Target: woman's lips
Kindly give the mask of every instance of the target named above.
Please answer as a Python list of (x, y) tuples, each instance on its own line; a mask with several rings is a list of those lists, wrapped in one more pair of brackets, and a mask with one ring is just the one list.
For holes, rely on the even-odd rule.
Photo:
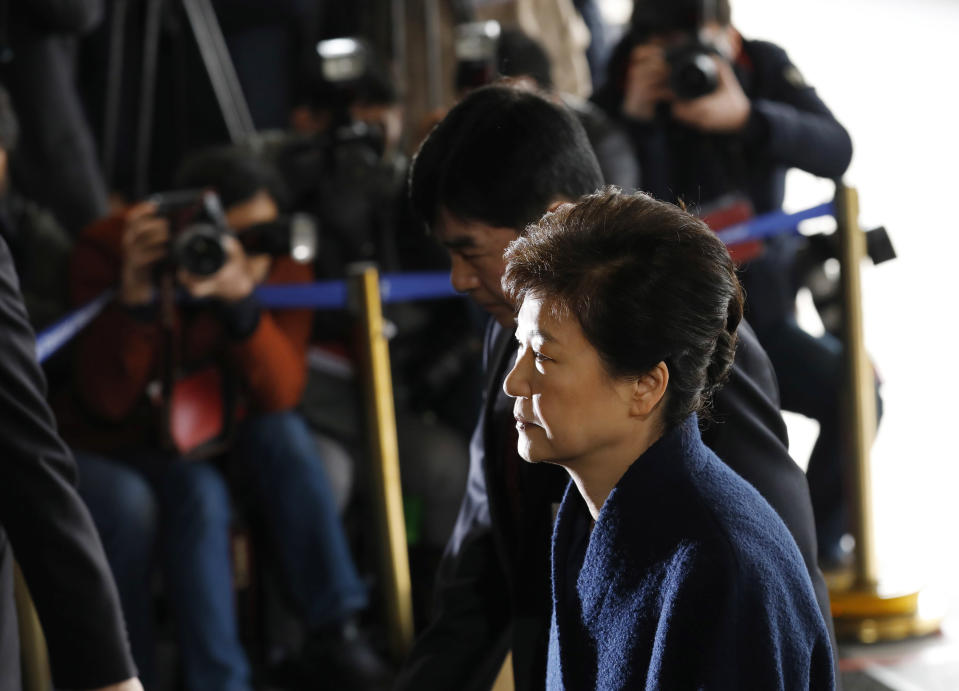
[(537, 426), (535, 422), (531, 421), (519, 414), (514, 414), (514, 418), (516, 422), (516, 428), (521, 431), (525, 430), (529, 426)]

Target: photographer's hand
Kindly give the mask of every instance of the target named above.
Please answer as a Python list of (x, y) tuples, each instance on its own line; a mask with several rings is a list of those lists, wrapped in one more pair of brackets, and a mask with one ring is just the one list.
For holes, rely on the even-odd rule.
[(215, 275), (203, 277), (195, 275), (183, 269), (178, 271), (177, 278), (181, 285), (195, 298), (215, 298), (228, 302), (237, 302), (249, 296), (253, 291), (256, 285), (264, 280), (269, 270), (270, 257), (263, 255), (247, 256), (239, 241), (233, 235), (225, 235), (223, 239), (227, 257), (225, 264)]
[(142, 306), (150, 303), (154, 296), (152, 269), (153, 265), (168, 254), (169, 232), (169, 225), (166, 220), (153, 215), (156, 209), (152, 202), (144, 202), (131, 207), (126, 214), (122, 242), (122, 260), (121, 281), (119, 297), (120, 302), (130, 307)]
[(672, 101), (675, 97), (668, 85), (669, 67), (665, 59), (663, 48), (654, 42), (635, 46), (630, 56), (630, 63), (626, 74), (622, 111), (625, 116), (643, 122), (648, 122), (653, 119), (657, 103)]
[(672, 106), (672, 114), (674, 118), (692, 127), (705, 132), (720, 133), (733, 133), (741, 131), (747, 124), (751, 110), (750, 100), (745, 94), (729, 62), (717, 56), (713, 56), (718, 68), (719, 84), (715, 91), (705, 96), (688, 101), (675, 101)]

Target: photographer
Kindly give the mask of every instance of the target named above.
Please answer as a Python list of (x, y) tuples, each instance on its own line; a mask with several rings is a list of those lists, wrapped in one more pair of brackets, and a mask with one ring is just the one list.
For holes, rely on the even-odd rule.
[[(302, 612), (309, 635), (303, 654), (339, 688), (368, 688), (386, 675), (381, 662), (357, 634), (354, 618), (367, 604), (367, 591), (355, 570), (318, 452), (303, 420), (293, 411), (304, 386), (311, 313), (306, 310), (269, 311), (261, 307), (253, 290), (260, 284), (299, 283), (312, 280), (310, 266), (248, 248), (278, 217), (282, 193), (271, 169), (256, 159), (232, 150), (217, 150), (190, 159), (177, 179), (182, 188), (214, 188), (222, 202), (227, 230), (221, 233), (222, 267), (204, 276), (176, 250), (183, 233), (174, 214), (158, 215), (164, 204), (147, 201), (87, 229), (80, 238), (72, 262), (73, 298), (81, 303), (119, 282), (118, 299), (80, 336), (76, 372), (77, 395), (86, 412), (87, 424), (73, 429), (83, 492), (100, 527), (125, 602), (129, 600), (135, 655), (150, 657), (149, 564), (157, 514), (162, 522), (160, 556), (165, 588), (175, 612), (186, 687), (190, 689), (250, 689), (250, 668), (237, 633), (230, 555), (232, 513), (226, 476), (239, 480), (265, 522), (266, 530), (297, 612)], [(189, 425), (209, 422), (238, 420), (234, 431), (215, 429), (213, 437)], [(166, 298), (173, 278), (186, 300), (173, 305)]]
[[(787, 170), (794, 167), (822, 177), (839, 178), (848, 167), (853, 150), (849, 136), (781, 48), (767, 42), (744, 39), (732, 25), (729, 0), (637, 0), (630, 30), (611, 58), (608, 83), (593, 99), (627, 128), (640, 166), (640, 188), (663, 200), (680, 201), (707, 219), (711, 212), (738, 205), (759, 214), (781, 208)], [(846, 529), (842, 487), (843, 442), (840, 426), (841, 343), (830, 337), (815, 338), (798, 327), (795, 317), (796, 257), (803, 239), (793, 236), (778, 236), (766, 242), (759, 255), (742, 266), (742, 281), (748, 298), (747, 315), (776, 370), (784, 408), (818, 420), (821, 432), (809, 463), (807, 474), (816, 517), (821, 562), (831, 566), (845, 557), (839, 542)]]

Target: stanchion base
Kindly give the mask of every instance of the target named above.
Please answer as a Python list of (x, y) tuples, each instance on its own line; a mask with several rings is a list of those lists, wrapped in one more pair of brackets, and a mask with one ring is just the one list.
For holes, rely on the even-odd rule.
[(925, 591), (892, 591), (881, 586), (867, 587), (848, 585), (843, 588), (834, 589), (835, 585), (842, 580), (835, 577), (826, 579), (830, 584), (831, 609), (837, 638), (869, 644), (884, 641), (894, 641), (929, 635), (938, 632), (945, 614), (945, 606)]
[(835, 617), (834, 624), (837, 638), (841, 641), (853, 641), (866, 644), (897, 641), (925, 636), (936, 633), (941, 629), (942, 617), (923, 618), (918, 615), (893, 616), (870, 618)]

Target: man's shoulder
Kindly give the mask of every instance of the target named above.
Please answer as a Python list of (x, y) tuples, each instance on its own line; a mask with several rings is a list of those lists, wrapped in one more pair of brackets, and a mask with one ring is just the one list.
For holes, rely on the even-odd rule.
[(773, 62), (789, 62), (788, 55), (784, 48), (770, 41), (753, 39), (744, 39), (742, 45), (743, 52), (756, 64), (763, 64)]
[(738, 339), (737, 348), (732, 367), (750, 380), (778, 407), (780, 399), (778, 384), (773, 366), (767, 354), (759, 342), (758, 338), (750, 325), (744, 320), (737, 329)]

